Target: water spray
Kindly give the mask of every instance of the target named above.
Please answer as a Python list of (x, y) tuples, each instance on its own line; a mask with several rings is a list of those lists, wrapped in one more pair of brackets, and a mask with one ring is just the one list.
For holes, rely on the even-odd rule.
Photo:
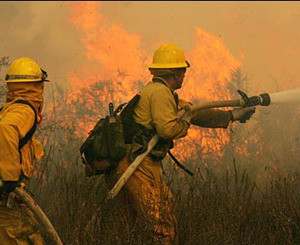
[(272, 105), (278, 104), (295, 103), (300, 103), (300, 88), (296, 88), (298, 89), (295, 89), (279, 92), (271, 94), (270, 94)]

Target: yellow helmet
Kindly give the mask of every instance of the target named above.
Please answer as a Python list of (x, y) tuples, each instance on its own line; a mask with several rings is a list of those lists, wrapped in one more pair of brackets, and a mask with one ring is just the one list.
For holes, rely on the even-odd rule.
[(46, 81), (47, 75), (47, 73), (43, 70), (40, 67), (35, 61), (27, 57), (22, 57), (12, 62), (7, 72), (5, 79), (8, 82), (35, 82), (48, 81), (47, 79)]
[(188, 62), (185, 60), (185, 56), (183, 50), (177, 45), (172, 43), (168, 43), (159, 47), (154, 54), (152, 64), (149, 65), (148, 68), (156, 69), (173, 68), (186, 68), (190, 66)]

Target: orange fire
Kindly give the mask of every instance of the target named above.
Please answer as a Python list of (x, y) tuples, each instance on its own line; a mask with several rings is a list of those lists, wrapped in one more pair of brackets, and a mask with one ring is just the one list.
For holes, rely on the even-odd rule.
[[(141, 36), (135, 33), (130, 33), (118, 24), (110, 23), (101, 12), (101, 2), (78, 2), (69, 4), (72, 11), (71, 21), (75, 26), (86, 49), (85, 55), (87, 64), (77, 73), (69, 73), (69, 81), (73, 86), (74, 91), (69, 100), (79, 102), (86, 107), (97, 102), (106, 107), (111, 100), (116, 105), (129, 100), (135, 94), (152, 78), (146, 67), (151, 62), (152, 54), (147, 54), (141, 47)], [(221, 40), (200, 28), (196, 28), (196, 33), (193, 47), (186, 54), (191, 66), (187, 74), (185, 83), (179, 94), (181, 98), (193, 102), (230, 99), (230, 95), (226, 86), (230, 80), (232, 71), (242, 66), (241, 62), (234, 58)], [(180, 159), (196, 159), (199, 153), (221, 152), (222, 147), (229, 142), (228, 130), (202, 129), (192, 127), (187, 137), (177, 142), (174, 151)], [(83, 129), (78, 132), (88, 132), (99, 118), (106, 115), (107, 109), (98, 112), (96, 117), (87, 117), (80, 122)], [(90, 89), (89, 97), (81, 98), (78, 92), (83, 88)], [(102, 89), (96, 91), (95, 84)], [(84, 100), (89, 101), (86, 105)]]
[(69, 78), (77, 89), (97, 81), (110, 80), (115, 88), (113, 98), (115, 103), (119, 103), (120, 99), (127, 100), (135, 93), (135, 88), (137, 88), (140, 81), (150, 80), (149, 74), (146, 68), (146, 64), (150, 61), (146, 54), (140, 47), (141, 41), (141, 37), (136, 34), (131, 34), (116, 24), (109, 24), (100, 12), (101, 8), (101, 3), (97, 2), (78, 2), (71, 4), (73, 11), (71, 20), (81, 35), (86, 48), (85, 55), (87, 59), (87, 65), (79, 73), (81, 76), (71, 73)]
[[(191, 50), (187, 52), (188, 59), (191, 64), (191, 68), (186, 78), (185, 85), (179, 93), (180, 97), (184, 98), (192, 102), (197, 101), (226, 100), (231, 99), (227, 86), (228, 83), (231, 79), (231, 75), (232, 71), (242, 66), (242, 63), (234, 58), (224, 44), (220, 39), (199, 28), (196, 28), (196, 33), (195, 42)], [(193, 127), (189, 130), (188, 143), (186, 140), (182, 140), (177, 145), (179, 149), (192, 149), (188, 151), (183, 151), (177, 156), (182, 159), (196, 159), (199, 150), (204, 153), (208, 153), (212, 151), (217, 152), (221, 155), (221, 148), (229, 142), (229, 130), (217, 129), (201, 129)]]

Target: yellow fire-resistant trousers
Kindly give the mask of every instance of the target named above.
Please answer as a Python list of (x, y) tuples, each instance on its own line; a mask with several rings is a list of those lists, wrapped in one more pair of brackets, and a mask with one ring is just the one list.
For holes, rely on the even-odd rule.
[[(135, 212), (145, 219), (148, 227), (150, 227), (152, 238), (150, 244), (178, 244), (177, 227), (177, 221), (173, 212), (172, 195), (166, 183), (163, 178), (161, 163), (157, 161), (153, 161), (150, 157), (146, 157), (129, 179), (119, 194), (121, 208), (128, 207), (133, 210), (127, 213), (131, 213)], [(125, 156), (119, 163), (117, 168), (110, 173), (106, 175), (106, 180), (110, 187), (111, 188), (126, 170), (130, 164), (130, 161)], [(144, 244), (149, 243), (148, 239)]]
[(6, 205), (0, 205), (0, 245), (44, 245), (43, 240), (39, 231), (38, 232), (37, 223), (32, 212), (24, 205), (18, 205), (9, 209)]

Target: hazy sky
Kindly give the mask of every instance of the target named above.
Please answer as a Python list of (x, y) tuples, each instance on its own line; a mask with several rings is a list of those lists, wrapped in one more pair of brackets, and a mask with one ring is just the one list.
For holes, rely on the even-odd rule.
[[(101, 13), (112, 23), (117, 23), (130, 33), (135, 33), (141, 36), (141, 46), (151, 55), (156, 48), (155, 44), (161, 41), (178, 43), (182, 48), (187, 50), (193, 45), (195, 32), (195, 28), (198, 27), (222, 39), (226, 46), (235, 57), (243, 62), (243, 69), (250, 77), (254, 84), (260, 89), (267, 89), (273, 92), (276, 88), (274, 80), (278, 82), (281, 88), (286, 89), (300, 87), (300, 2), (180, 2), (112, 2), (103, 2)], [(79, 69), (84, 64), (84, 46), (73, 24), (69, 21), (70, 11), (68, 3), (62, 2), (0, 2), (0, 25), (1, 37), (0, 56), (9, 56), (13, 59), (22, 56), (30, 56), (37, 60), (48, 72), (53, 80), (67, 83), (67, 73)]]

